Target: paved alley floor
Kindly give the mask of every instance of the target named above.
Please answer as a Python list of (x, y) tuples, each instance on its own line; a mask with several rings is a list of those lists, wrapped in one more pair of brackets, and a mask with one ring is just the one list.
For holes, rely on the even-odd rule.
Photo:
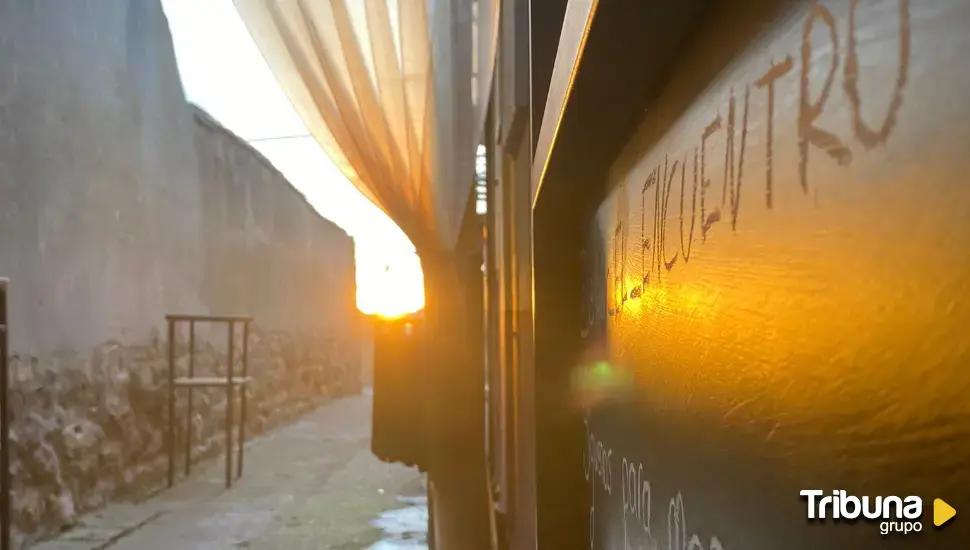
[(363, 395), (337, 400), (268, 435), (254, 440), (246, 448), (244, 475), (228, 491), (224, 487), (224, 458), (217, 457), (196, 467), (199, 473), (142, 503), (116, 503), (83, 520), (81, 525), (58, 539), (33, 546), (34, 550), (232, 550), (307, 549), (366, 550), (425, 549), (427, 512), (423, 480), (415, 469), (379, 462), (369, 451), (371, 397)]

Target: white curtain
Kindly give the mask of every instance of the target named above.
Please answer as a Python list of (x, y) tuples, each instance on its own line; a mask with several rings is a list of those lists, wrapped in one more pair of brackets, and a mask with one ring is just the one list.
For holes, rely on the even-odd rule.
[(475, 154), (484, 122), (495, 57), (500, 0), (234, 0), (237, 9), (281, 86), (310, 131), (342, 172), (363, 194), (391, 217), (420, 250), (449, 251), (454, 247), (474, 181)]

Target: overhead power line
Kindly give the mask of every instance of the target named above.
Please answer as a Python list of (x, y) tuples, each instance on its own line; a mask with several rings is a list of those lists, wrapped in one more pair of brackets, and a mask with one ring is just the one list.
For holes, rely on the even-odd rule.
[(284, 136), (279, 136), (259, 138), (254, 138), (248, 139), (245, 141), (252, 142), (257, 142), (270, 141), (281, 140), (294, 139), (307, 138), (312, 137), (312, 134), (306, 133), (308, 134), (303, 134)]

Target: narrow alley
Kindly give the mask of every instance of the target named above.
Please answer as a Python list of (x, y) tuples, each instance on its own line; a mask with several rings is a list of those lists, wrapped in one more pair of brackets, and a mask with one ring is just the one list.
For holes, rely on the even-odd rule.
[(379, 462), (369, 450), (371, 399), (369, 392), (337, 400), (265, 436), (252, 441), (246, 450), (246, 472), (230, 490), (225, 490), (221, 456), (204, 463), (196, 475), (140, 503), (115, 503), (82, 520), (79, 526), (56, 539), (33, 546), (37, 550), (143, 550), (304, 549), (363, 550), (426, 549), (427, 511), (423, 478), (415, 469)]

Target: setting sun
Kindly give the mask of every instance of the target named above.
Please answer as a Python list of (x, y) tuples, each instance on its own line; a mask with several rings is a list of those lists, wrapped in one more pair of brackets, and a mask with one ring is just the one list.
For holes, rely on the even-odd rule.
[(357, 248), (357, 280), (356, 301), (358, 309), (365, 314), (391, 318), (398, 317), (419, 311), (424, 307), (424, 298), (423, 275), (418, 257), (414, 252), (403, 254), (399, 257), (388, 259), (387, 251), (359, 244)]

